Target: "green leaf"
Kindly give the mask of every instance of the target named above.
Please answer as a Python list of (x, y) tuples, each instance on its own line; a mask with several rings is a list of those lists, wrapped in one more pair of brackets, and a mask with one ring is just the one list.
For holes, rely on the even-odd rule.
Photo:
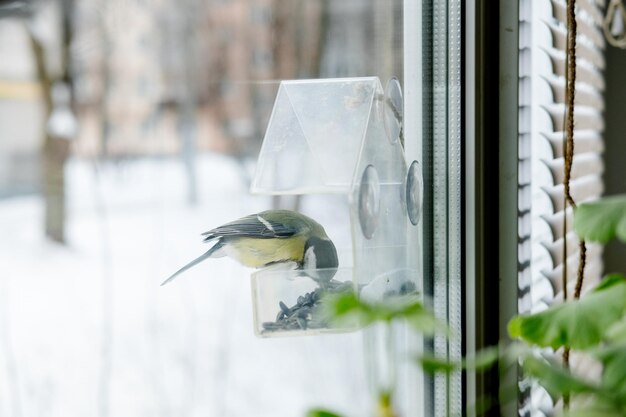
[(368, 307), (360, 302), (357, 296), (353, 291), (339, 294), (327, 294), (322, 297), (322, 312), (325, 321), (328, 321), (337, 326), (352, 325), (356, 322), (363, 323), (370, 321), (371, 314)]
[(599, 401), (594, 404), (582, 406), (572, 407), (572, 409), (564, 413), (564, 417), (624, 417), (623, 411), (612, 407), (602, 403), (599, 402)]
[(601, 280), (599, 284), (595, 287), (593, 291), (596, 292), (611, 288), (616, 285), (623, 283), (626, 279), (625, 275), (614, 273), (606, 276)]
[(542, 347), (549, 347), (556, 349), (565, 346), (569, 346), (574, 349), (585, 350), (598, 345), (604, 338), (610, 326), (622, 319), (626, 311), (626, 277), (619, 275), (611, 275), (596, 289), (581, 299), (554, 306), (542, 312), (527, 316), (516, 316), (509, 323), (508, 329), (511, 336)]
[(478, 351), (475, 356), (469, 356), (460, 361), (455, 362), (435, 357), (431, 355), (424, 355), (417, 357), (417, 360), (420, 365), (426, 372), (433, 373), (441, 372), (445, 373), (449, 373), (456, 370), (466, 369), (480, 371), (490, 368), (498, 361), (500, 352), (499, 351), (499, 347), (495, 346)]
[(617, 236), (621, 240), (626, 242), (626, 195), (616, 195), (618, 196), (606, 197), (593, 202), (581, 204), (575, 211), (574, 220), (574, 228), (579, 236), (583, 239), (605, 243)]
[(378, 322), (388, 323), (397, 319), (405, 320), (415, 330), (427, 335), (431, 335), (437, 332), (447, 332), (447, 327), (436, 319), (422, 304), (419, 297), (412, 295), (393, 297), (377, 302), (367, 302), (360, 299), (355, 292), (327, 295), (323, 300), (324, 310), (327, 317), (336, 324), (357, 321), (364, 326)]
[[(605, 346), (592, 352), (592, 355), (601, 362), (603, 366), (602, 381), (602, 388), (607, 392), (609, 397), (614, 397), (618, 399), (626, 399), (626, 343), (618, 343)], [(626, 400), (622, 401), (626, 404)]]
[(608, 329), (606, 333), (606, 337), (609, 341), (618, 342), (626, 342), (626, 314), (622, 319), (614, 324)]
[(560, 398), (564, 393), (577, 394), (592, 394), (598, 392), (598, 387), (573, 375), (559, 364), (550, 362), (544, 359), (533, 356), (527, 356), (522, 361), (522, 367), (528, 375), (538, 380), (543, 388), (545, 388), (553, 398)]
[(431, 355), (422, 355), (417, 358), (417, 361), (424, 371), (432, 374), (441, 372), (447, 374), (457, 370), (461, 369), (461, 364), (457, 362), (452, 362), (448, 360), (435, 357)]
[(342, 417), (341, 415), (327, 410), (319, 409), (312, 409), (307, 412), (306, 417)]
[(440, 321), (426, 309), (422, 308), (420, 311), (416, 311), (409, 315), (403, 316), (407, 321), (408, 324), (416, 331), (428, 336), (439, 333), (448, 337), (451, 335), (451, 331), (448, 326)]
[(340, 325), (344, 324), (349, 321), (357, 320), (362, 323), (370, 321), (372, 315), (368, 306), (363, 303), (361, 303), (357, 295), (353, 292), (346, 292), (348, 293), (336, 294), (328, 294), (322, 297), (323, 312), (333, 323)]
[(464, 359), (463, 367), (466, 369), (476, 370), (479, 371), (487, 369), (493, 366), (498, 360), (500, 355), (500, 351), (497, 345), (493, 347), (486, 348), (477, 352), (475, 356), (472, 357), (470, 356)]

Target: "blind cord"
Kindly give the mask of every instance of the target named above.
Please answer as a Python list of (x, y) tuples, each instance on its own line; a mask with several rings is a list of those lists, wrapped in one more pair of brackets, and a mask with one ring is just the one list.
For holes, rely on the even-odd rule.
[[(566, 83), (566, 109), (567, 113), (566, 118), (566, 127), (564, 172), (564, 191), (566, 200), (575, 210), (577, 206), (571, 194), (570, 184), (571, 180), (571, 173), (574, 155), (574, 122), (576, 70), (576, 47), (577, 25), (575, 12), (576, 0), (569, 0), (567, 6), (567, 60)], [(584, 270), (586, 262), (586, 244), (584, 240), (580, 240), (579, 245), (580, 252), (576, 285), (574, 295), (574, 299), (580, 298), (584, 276)], [(564, 257), (564, 267), (565, 285), (567, 278), (567, 259)], [(565, 229), (564, 234), (564, 247), (566, 247), (567, 242)], [(564, 288), (564, 296), (567, 292), (566, 285)]]
[[(564, 198), (575, 210), (577, 206), (571, 194), (570, 185), (574, 153), (574, 121), (575, 97), (576, 67), (576, 43), (577, 27), (575, 11), (576, 4), (575, 0), (569, 0), (567, 3), (567, 43), (566, 52), (567, 56), (566, 79), (566, 124), (564, 146)], [(586, 263), (586, 242), (582, 238), (579, 243), (579, 258), (576, 283), (574, 294), (574, 299), (579, 299), (581, 294), (584, 277), (584, 271)], [(564, 232), (564, 251), (563, 280), (564, 302), (567, 298), (567, 240), (566, 238), (567, 230), (565, 227)], [(566, 346), (563, 352), (563, 362), (565, 367), (569, 369), (569, 365), (570, 348)], [(569, 409), (569, 395), (564, 395), (564, 407)]]

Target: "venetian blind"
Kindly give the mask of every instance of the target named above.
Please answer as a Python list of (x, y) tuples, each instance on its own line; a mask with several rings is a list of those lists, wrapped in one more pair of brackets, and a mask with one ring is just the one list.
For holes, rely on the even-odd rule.
[[(566, 0), (549, 0), (544, 1), (520, 0), (520, 72), (519, 89), (520, 111), (519, 130), (519, 312), (537, 312), (563, 300), (562, 269), (567, 268), (568, 284), (567, 295), (571, 298), (574, 291), (578, 261), (578, 239), (572, 229), (572, 209), (565, 204), (563, 190), (564, 167), (563, 146), (565, 113), (566, 25)], [(604, 0), (577, 0), (577, 74), (575, 104), (575, 152), (570, 185), (573, 198), (578, 203), (598, 198), (603, 191), (603, 129), (604, 55), (605, 41), (601, 30), (604, 6)], [(520, 384), (523, 393), (519, 415), (534, 416), (551, 415), (555, 405), (544, 389), (523, 380)], [(602, 250), (600, 246), (588, 243), (583, 293), (598, 282), (602, 273)], [(571, 365), (575, 372), (590, 366), (588, 362), (572, 356)]]

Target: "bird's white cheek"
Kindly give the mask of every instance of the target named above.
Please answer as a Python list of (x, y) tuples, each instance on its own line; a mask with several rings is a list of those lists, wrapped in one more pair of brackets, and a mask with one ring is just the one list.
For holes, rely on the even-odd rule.
[(308, 248), (305, 253), (304, 260), (303, 268), (306, 274), (310, 276), (315, 278), (319, 278), (317, 271), (316, 272), (317, 266), (317, 261), (315, 253), (313, 248)]

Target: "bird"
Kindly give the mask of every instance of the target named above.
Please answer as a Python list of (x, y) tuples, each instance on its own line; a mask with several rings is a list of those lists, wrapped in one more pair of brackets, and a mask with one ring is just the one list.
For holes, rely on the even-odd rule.
[(338, 260), (336, 248), (323, 226), (311, 218), (299, 212), (288, 210), (269, 210), (246, 216), (203, 233), (205, 243), (213, 243), (212, 247), (203, 254), (181, 268), (164, 281), (161, 286), (165, 285), (187, 270), (207, 259), (229, 256), (245, 266), (255, 268), (262, 268), (278, 264), (294, 267), (305, 275), (322, 283), (331, 281), (338, 268)]

